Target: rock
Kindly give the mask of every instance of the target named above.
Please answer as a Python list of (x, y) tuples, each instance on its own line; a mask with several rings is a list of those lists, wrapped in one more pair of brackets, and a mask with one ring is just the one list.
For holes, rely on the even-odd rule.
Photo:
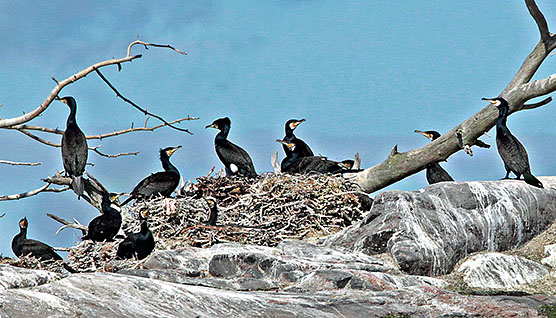
[(32, 287), (44, 284), (61, 278), (62, 274), (39, 270), (33, 270), (11, 266), (3, 264), (0, 264), (0, 291), (5, 289), (18, 288)]
[(471, 257), (456, 268), (456, 271), (464, 274), (464, 281), (469, 287), (501, 289), (509, 290), (524, 284), (530, 283), (540, 279), (550, 272), (542, 265), (519, 256), (507, 255), (499, 253), (481, 253)]
[(556, 270), (556, 244), (553, 244), (545, 246), (545, 255), (549, 255), (543, 259), (542, 258), (541, 263), (547, 266), (548, 266), (554, 270)]
[[(324, 243), (328, 246), (342, 247), (354, 251), (360, 251), (371, 255), (380, 253), (389, 252), (399, 267), (407, 273), (421, 275), (437, 275), (449, 273), (458, 261), (471, 253), (484, 250), (495, 251), (502, 251), (520, 246), (545, 229), (556, 220), (556, 190), (551, 188), (541, 189), (527, 185), (524, 181), (513, 180), (490, 182), (445, 182), (432, 185), (418, 191), (410, 192), (393, 190), (380, 193), (375, 198), (371, 211), (360, 221), (340, 232), (325, 239)], [(545, 177), (540, 179), (548, 185), (554, 184), (554, 177)]]

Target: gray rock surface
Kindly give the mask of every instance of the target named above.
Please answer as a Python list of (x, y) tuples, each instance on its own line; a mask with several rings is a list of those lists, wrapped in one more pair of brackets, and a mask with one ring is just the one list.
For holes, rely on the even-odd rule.
[(556, 220), (556, 190), (548, 187), (554, 184), (554, 177), (539, 178), (547, 188), (543, 189), (530, 186), (522, 181), (513, 180), (476, 182), (453, 182), (434, 184), (418, 191), (408, 192), (395, 190), (382, 192), (376, 196), (370, 212), (363, 220), (326, 239), (324, 244), (372, 254), (389, 252), (402, 270), (410, 274), (429, 275), (438, 275), (450, 272), (458, 261), (471, 253), (484, 250), (493, 251), (502, 251), (520, 246), (545, 229)]
[(553, 244), (545, 246), (545, 253), (546, 257), (541, 260), (541, 263), (551, 268), (556, 271), (556, 244)]
[(533, 282), (540, 279), (549, 274), (549, 271), (542, 265), (519, 256), (500, 254), (502, 253), (481, 253), (470, 257), (456, 268), (456, 271), (463, 274), (465, 283), (470, 287), (500, 289), (510, 290), (516, 287)]
[[(446, 282), (440, 279), (407, 275), (395, 270), (388, 262), (361, 253), (343, 252), (298, 241), (288, 241), (275, 248), (226, 244), (207, 249), (187, 248), (179, 250), (155, 252), (146, 262), (148, 269), (129, 270), (118, 273), (94, 273), (72, 274), (48, 283), (38, 275), (30, 276), (29, 270), (0, 267), (0, 273), (7, 272), (16, 277), (35, 277), (36, 281), (21, 287), (13, 285), (0, 292), (0, 317), (306, 317), (324, 318), (331, 317), (384, 317), (388, 316), (421, 317), (537, 317), (540, 306), (556, 301), (554, 297), (535, 296), (523, 297), (462, 295), (446, 290)], [(276, 286), (268, 291), (268, 285)]]

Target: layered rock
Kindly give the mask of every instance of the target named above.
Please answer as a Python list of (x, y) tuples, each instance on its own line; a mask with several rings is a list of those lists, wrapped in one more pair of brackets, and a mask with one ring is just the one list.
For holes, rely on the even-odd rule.
[(438, 275), (450, 272), (458, 261), (471, 253), (484, 250), (493, 251), (504, 251), (521, 245), (545, 229), (556, 220), (556, 190), (547, 187), (554, 183), (553, 177), (540, 178), (547, 188), (543, 189), (530, 186), (523, 181), (511, 180), (488, 182), (453, 182), (434, 184), (418, 191), (386, 191), (377, 195), (370, 213), (361, 221), (330, 237), (325, 240), (325, 245), (341, 247), (370, 254), (389, 252), (402, 270), (410, 274), (429, 275)]

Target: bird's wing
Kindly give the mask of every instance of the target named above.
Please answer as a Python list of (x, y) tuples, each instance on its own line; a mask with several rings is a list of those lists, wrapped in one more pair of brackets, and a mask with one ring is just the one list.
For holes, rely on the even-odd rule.
[(30, 254), (34, 256), (43, 260), (53, 259), (56, 260), (61, 260), (62, 258), (56, 253), (52, 247), (42, 242), (30, 239), (27, 239), (22, 243), (21, 248), (22, 254), (20, 255), (25, 255)]
[(251, 159), (249, 155), (245, 150), (238, 146), (226, 140), (227, 142), (219, 144), (219, 147), (216, 147), (217, 154), (222, 162), (227, 166), (231, 164), (236, 165), (239, 169), (243, 169), (249, 172), (249, 174), (255, 174), (255, 170)]
[(501, 156), (504, 162), (512, 171), (522, 174), (527, 171), (530, 171), (530, 167), (527, 153), (525, 148), (517, 138), (511, 134), (509, 134), (505, 142), (497, 142), (499, 153), (505, 153)]
[(160, 172), (154, 173), (143, 179), (133, 190), (131, 194), (135, 196), (148, 196), (159, 193), (164, 192), (170, 192), (174, 190), (177, 186), (179, 182), (179, 174), (172, 171), (162, 171)]
[(62, 141), (62, 155), (63, 159), (64, 167), (67, 172), (72, 175), (80, 175), (84, 172), (87, 161), (88, 151), (86, 138), (82, 131), (77, 128), (77, 130), (73, 130), (63, 134)]

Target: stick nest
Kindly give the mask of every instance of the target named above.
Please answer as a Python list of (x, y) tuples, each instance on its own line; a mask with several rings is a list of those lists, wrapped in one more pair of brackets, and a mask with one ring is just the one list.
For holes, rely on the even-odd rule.
[[(300, 175), (266, 174), (254, 179), (208, 176), (197, 178), (195, 183), (188, 184), (180, 190), (176, 198), (158, 198), (134, 203), (127, 209), (122, 209), (123, 223), (122, 228), (125, 233), (140, 231), (138, 216), (142, 210), (148, 210), (148, 224), (155, 238), (157, 250), (174, 249), (189, 246), (205, 248), (218, 243), (229, 242), (269, 246), (275, 246), (284, 239), (313, 239), (338, 232), (361, 218), (369, 207), (370, 198), (355, 184), (338, 175)], [(115, 271), (125, 268), (139, 268), (143, 261), (129, 260), (119, 260), (115, 258), (117, 247), (121, 239), (115, 241), (103, 243), (88, 241), (81, 242), (71, 248), (67, 259), (69, 265), (80, 271)], [(208, 198), (216, 199), (218, 207), (218, 218), (216, 226), (205, 225), (209, 214)]]

